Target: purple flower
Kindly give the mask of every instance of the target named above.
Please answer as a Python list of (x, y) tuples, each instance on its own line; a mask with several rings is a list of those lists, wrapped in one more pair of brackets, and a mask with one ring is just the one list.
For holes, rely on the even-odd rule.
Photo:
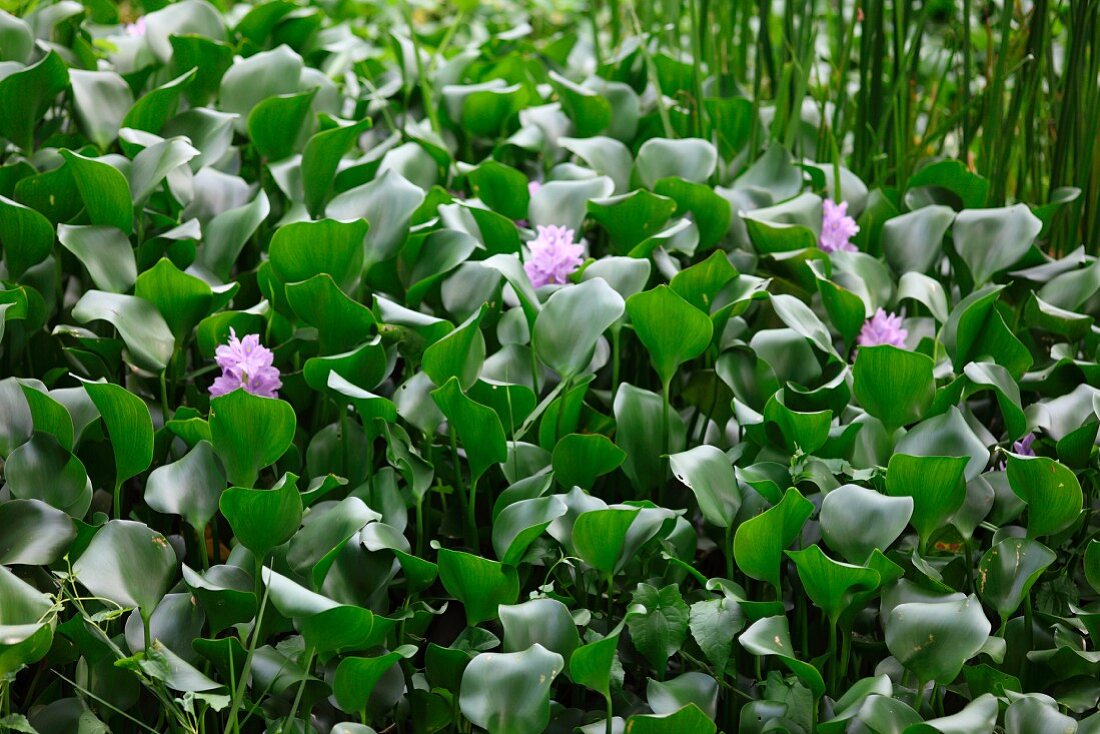
[(537, 288), (551, 283), (560, 284), (566, 283), (567, 278), (583, 261), (583, 246), (573, 243), (574, 231), (563, 226), (537, 226), (538, 236), (529, 246), (530, 253), (524, 265), (524, 269), (533, 286)]
[(823, 217), (819, 245), (820, 249), (827, 253), (842, 251), (855, 252), (859, 250), (850, 242), (850, 238), (861, 230), (853, 218), (847, 215), (847, 201), (837, 204), (827, 198), (823, 203)]
[(211, 396), (217, 397), (241, 388), (255, 395), (272, 398), (277, 397), (277, 391), (282, 385), (279, 369), (273, 366), (274, 355), (272, 351), (259, 344), (259, 334), (249, 334), (240, 340), (232, 327), (228, 344), (218, 346), (216, 350), (216, 361), (223, 373), (215, 380), (210, 389)]
[(865, 346), (890, 345), (901, 348), (905, 348), (905, 341), (908, 336), (907, 330), (902, 327), (901, 317), (885, 311), (880, 307), (873, 316), (864, 323), (857, 340), (857, 345)]
[(146, 32), (146, 23), (144, 17), (139, 17), (134, 23), (126, 24), (124, 28), (125, 33), (130, 36), (139, 37), (144, 36)]
[(541, 188), (542, 184), (536, 180), (531, 180), (528, 184), (528, 188), (529, 196), (533, 197), (537, 191)]
[(1018, 455), (1031, 457), (1036, 456), (1035, 452), (1032, 446), (1036, 438), (1035, 433), (1029, 433), (1021, 439), (1013, 443), (1013, 452)]

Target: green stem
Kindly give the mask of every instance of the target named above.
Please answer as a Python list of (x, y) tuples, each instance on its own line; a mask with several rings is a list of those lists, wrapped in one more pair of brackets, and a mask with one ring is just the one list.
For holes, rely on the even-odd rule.
[(263, 588), (260, 605), (246, 652), (246, 655), (240, 678), (234, 690), (224, 734), (239, 734), (240, 728), (238, 717), (238, 712), (247, 682), (249, 678), (253, 655), (260, 633), (269, 590), (263, 583), (262, 576), (263, 560), (257, 558), (255, 570), (256, 576), (255, 582), (257, 593)]
[(160, 394), (161, 405), (163, 414), (163, 419), (165, 423), (169, 420), (170, 414), (169, 403), (167, 393), (167, 381), (166, 377), (167, 367), (161, 371), (159, 376)]
[(472, 538), (472, 547), (475, 552), (480, 548), (479, 531), (476, 514), (476, 503), (478, 483), (478, 477), (473, 477), (469, 487), (467, 503), (467, 520)]
[(402, 0), (401, 4), (408, 29), (410, 40), (413, 46), (420, 90), (423, 104), (430, 121), (433, 130), (437, 135), (441, 134), (442, 130), (435, 107), (430, 85), (421, 55), (420, 44), (413, 26), (411, 9), (407, 0)]
[(121, 502), (122, 498), (121, 493), (122, 483), (116, 479), (113, 491), (113, 515), (114, 519), (121, 519)]
[(836, 653), (837, 627), (836, 620), (830, 616), (829, 621), (828, 657), (829, 661), (829, 690), (832, 695), (837, 696), (839, 665)]
[(308, 653), (301, 680), (291, 709), (286, 719), (286, 724), (283, 728), (287, 731), (294, 731), (294, 722), (303, 694), (306, 684), (309, 678), (309, 670), (312, 664), (315, 654), (315, 648), (309, 647)]
[(208, 553), (206, 545), (206, 525), (195, 528), (197, 541), (199, 549), (199, 553), (203, 569), (205, 571), (209, 569), (209, 562)]
[(661, 465), (661, 477), (659, 493), (660, 504), (663, 506), (667, 505), (666, 498), (667, 473), (669, 448), (670, 414), (670, 379), (664, 379), (662, 383), (661, 447), (662, 452)]
[(148, 655), (152, 643), (150, 621), (151, 613), (147, 614), (142, 610), (138, 610), (142, 621), (144, 641), (144, 651), (145, 655)]
[(610, 694), (605, 695), (606, 715), (605, 734), (613, 734), (613, 707), (612, 698)]

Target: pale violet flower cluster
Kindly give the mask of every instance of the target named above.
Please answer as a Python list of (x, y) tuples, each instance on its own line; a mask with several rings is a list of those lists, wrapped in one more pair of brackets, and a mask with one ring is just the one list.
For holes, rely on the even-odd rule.
[(566, 226), (537, 226), (538, 237), (529, 244), (529, 254), (524, 265), (526, 273), (533, 286), (537, 288), (549, 284), (565, 284), (569, 275), (575, 271), (583, 261), (583, 246), (574, 243), (574, 231)]
[(236, 335), (235, 330), (231, 328), (228, 344), (217, 346), (215, 355), (217, 364), (222, 370), (222, 374), (216, 378), (209, 391), (212, 397), (216, 397), (227, 394), (239, 388), (243, 388), (248, 392), (258, 396), (272, 398), (277, 397), (277, 391), (282, 385), (279, 369), (273, 365), (274, 355), (272, 351), (259, 343), (259, 334), (249, 334), (240, 339)]
[(139, 17), (134, 23), (126, 24), (124, 27), (124, 31), (128, 36), (139, 37), (144, 36), (146, 32), (146, 23), (144, 17)]
[(1037, 435), (1033, 433), (1029, 433), (1021, 439), (1013, 443), (1013, 452), (1019, 456), (1036, 457), (1035, 451), (1032, 447)]
[(872, 317), (865, 322), (858, 336), (857, 342), (858, 346), (868, 346), (889, 345), (905, 349), (905, 341), (908, 336), (908, 331), (902, 327), (902, 320), (900, 316), (885, 311), (880, 307)]
[(852, 217), (847, 215), (848, 202), (835, 203), (827, 198), (823, 203), (823, 215), (819, 246), (822, 251), (828, 253), (839, 252), (855, 252), (859, 250), (850, 241), (853, 236), (859, 232), (860, 228)]

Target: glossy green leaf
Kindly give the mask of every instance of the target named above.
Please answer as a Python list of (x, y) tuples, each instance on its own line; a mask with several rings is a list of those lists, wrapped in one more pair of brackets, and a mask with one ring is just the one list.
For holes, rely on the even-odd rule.
[(626, 309), (635, 332), (648, 351), (653, 365), (663, 383), (669, 383), (680, 365), (700, 355), (710, 344), (713, 326), (709, 318), (668, 287), (663, 285), (651, 290), (631, 296), (626, 305)]
[(169, 588), (177, 563), (174, 552), (165, 537), (141, 523), (125, 520), (111, 520), (97, 532), (84, 552), (73, 565), (73, 574), (88, 590), (121, 606), (138, 608), (144, 618), (148, 618)]
[(286, 474), (270, 489), (251, 489), (243, 487), (231, 487), (221, 493), (219, 508), (232, 528), (236, 538), (258, 558), (262, 558), (272, 549), (290, 539), (301, 524), (302, 514), (302, 500), (296, 485), (297, 477), (292, 474)]
[(1008, 479), (1013, 492), (1028, 504), (1028, 537), (1033, 538), (1053, 535), (1073, 526), (1081, 511), (1083, 502), (1081, 486), (1073, 472), (1059, 462), (1045, 457), (1026, 457), (1009, 454), (1007, 458)]
[(733, 544), (733, 553), (738, 566), (747, 576), (771, 584), (778, 592), (780, 588), (780, 568), (784, 551), (800, 533), (803, 525), (813, 512), (813, 504), (793, 488), (789, 488), (779, 504), (744, 522), (737, 528)]
[(482, 727), (490, 734), (537, 734), (545, 729), (550, 719), (550, 685), (565, 665), (562, 656), (536, 644), (524, 651), (509, 653), (484, 653), (474, 658), (463, 673), (459, 701), (463, 715), (476, 725)]
[(213, 446), (225, 469), (227, 479), (231, 484), (241, 487), (253, 487), (261, 470), (277, 461), (286, 451), (292, 442), (296, 423), (294, 410), (290, 404), (278, 399), (254, 396), (241, 388), (211, 400), (210, 429)]
[(519, 582), (515, 567), (495, 562), (472, 554), (439, 548), (438, 563), (440, 580), (448, 592), (463, 604), (468, 625), (473, 626), (485, 621), (497, 618), (499, 604), (514, 604), (519, 595)]

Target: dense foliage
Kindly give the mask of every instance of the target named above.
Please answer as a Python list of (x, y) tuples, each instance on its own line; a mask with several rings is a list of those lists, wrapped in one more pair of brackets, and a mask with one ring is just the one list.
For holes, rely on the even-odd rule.
[[(0, 730), (46, 734), (113, 732), (715, 733), (1100, 733), (1100, 528), (1098, 482), (1100, 260), (1096, 260), (1097, 4), (1070, 2), (1065, 13), (1037, 1), (1026, 18), (964, 16), (962, 41), (938, 12), (872, 0), (866, 11), (801, 15), (792, 2), (780, 18), (734, 3), (688, 2), (678, 24), (660, 24), (669, 4), (615, 2), (584, 8), (263, 3), (218, 8), (202, 0), (134, 7), (60, 0), (0, 13)], [(1033, 138), (1046, 113), (1060, 118), (1058, 141)], [(979, 83), (973, 56), (1001, 47)], [(831, 63), (815, 61), (819, 19)]]

